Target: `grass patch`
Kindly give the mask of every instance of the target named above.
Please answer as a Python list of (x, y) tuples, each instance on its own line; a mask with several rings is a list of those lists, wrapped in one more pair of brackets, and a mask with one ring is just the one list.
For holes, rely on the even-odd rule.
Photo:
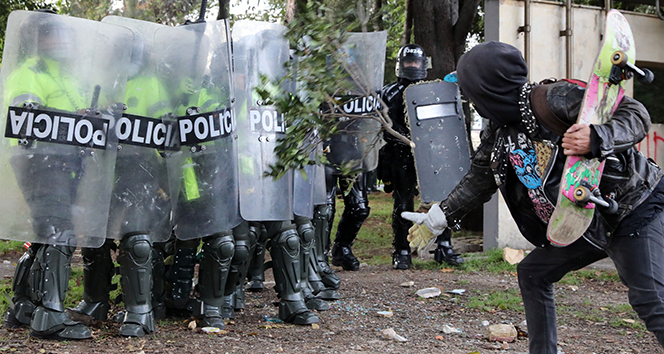
[[(392, 247), (393, 235), (391, 226), (393, 202), (391, 195), (381, 192), (369, 194), (370, 215), (363, 224), (356, 238), (352, 248), (353, 254), (362, 262), (373, 265), (390, 264), (392, 259), (393, 245)], [(337, 226), (344, 209), (344, 204), (343, 199), (337, 198), (335, 218), (330, 237), (332, 244), (336, 236)]]
[(487, 294), (471, 296), (465, 306), (470, 309), (478, 309), (484, 311), (491, 312), (495, 310), (503, 310), (524, 311), (521, 295), (517, 289), (508, 289), (494, 292)]
[(476, 272), (487, 271), (493, 273), (511, 273), (516, 272), (516, 265), (511, 265), (503, 260), (503, 253), (502, 249), (493, 249), (476, 255), (472, 257), (466, 257), (465, 262), (457, 268), (463, 271), (470, 272)]
[(4, 316), (9, 306), (9, 299), (13, 295), (12, 288), (12, 279), (0, 279), (0, 314), (3, 314), (2, 320), (4, 320)]
[(582, 284), (586, 280), (607, 281), (614, 282), (618, 282), (620, 281), (619, 277), (616, 272), (610, 272), (598, 270), (590, 269), (583, 269), (575, 271), (569, 273), (558, 282), (562, 284), (574, 285), (578, 285)]
[(16, 250), (17, 251), (21, 252), (25, 249), (23, 248), (24, 242), (22, 241), (0, 241), (0, 256), (8, 252)]

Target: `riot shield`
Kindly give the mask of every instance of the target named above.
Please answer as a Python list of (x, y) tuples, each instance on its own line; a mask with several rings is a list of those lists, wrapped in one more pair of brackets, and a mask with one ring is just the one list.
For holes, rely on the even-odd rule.
[(348, 168), (355, 170), (369, 171), (375, 169), (378, 163), (378, 151), (382, 143), (381, 124), (377, 118), (380, 102), (377, 98), (383, 85), (387, 31), (368, 33), (352, 33), (344, 44), (344, 51), (341, 59), (345, 61), (344, 69), (349, 73), (351, 80), (350, 91), (346, 95), (335, 97), (338, 105), (332, 109), (335, 113), (346, 115), (338, 120), (337, 132), (326, 141), (327, 152), (326, 156), (331, 166), (337, 169)]
[(0, 87), (2, 92), (0, 160), (1, 205), (0, 237), (14, 240), (83, 247), (98, 247), (103, 243), (107, 233), (107, 226), (117, 146), (114, 134), (109, 133), (116, 118), (121, 114), (125, 91), (126, 75), (131, 53), (132, 33), (128, 29), (98, 22), (40, 12), (16, 11), (9, 15), (0, 78)]
[(158, 76), (162, 82), (171, 103), (171, 115), (165, 115), (164, 123), (175, 124), (176, 143), (165, 146), (171, 194), (174, 231), (177, 237), (184, 240), (202, 237), (229, 230), (241, 223), (238, 206), (238, 185), (236, 155), (236, 126), (231, 104), (232, 86), (229, 32), (226, 20), (159, 29), (156, 33), (155, 41), (160, 50), (158, 66)]
[(314, 165), (314, 189), (313, 202), (314, 206), (319, 205), (323, 205), (327, 203), (326, 183), (325, 176), (325, 165)]
[[(254, 89), (261, 85), (261, 74), (272, 81), (285, 75), (284, 63), (288, 60), (289, 50), (287, 41), (282, 35), (286, 28), (282, 25), (253, 21), (236, 21), (233, 27), (233, 47), (235, 90), (237, 101), (237, 113), (240, 186), (240, 211), (243, 218), (250, 221), (274, 221), (289, 220), (293, 219), (292, 200), (293, 177), (291, 170), (277, 180), (263, 176), (277, 160), (274, 150), (277, 144), (277, 139), (286, 132), (284, 117), (275, 107), (264, 104)], [(277, 87), (268, 82), (266, 89), (276, 91)]]
[(404, 97), (407, 104), (407, 120), (415, 146), (413, 150), (421, 198), (424, 203), (439, 202), (447, 198), (447, 196), (469, 170), (470, 166), (470, 149), (467, 138), (459, 90), (456, 84), (442, 81), (426, 82), (409, 86), (404, 93)]
[[(302, 170), (294, 171), (293, 180), (293, 213), (298, 216), (302, 216), (311, 219), (313, 218), (314, 200), (314, 196), (316, 185), (316, 165), (305, 165)], [(318, 140), (318, 133), (314, 130), (309, 133), (305, 140), (304, 144), (309, 144), (303, 148), (304, 151), (311, 150), (310, 158), (315, 159), (316, 145)], [(317, 147), (321, 147), (319, 143)]]
[(311, 219), (313, 215), (314, 204), (313, 203), (315, 183), (315, 165), (307, 165), (300, 171), (295, 171), (293, 178), (293, 213), (298, 216), (302, 216)]
[(126, 93), (124, 101), (127, 107), (126, 111), (116, 123), (112, 131), (118, 139), (118, 148), (108, 228), (108, 238), (119, 239), (130, 233), (143, 233), (149, 235), (154, 242), (161, 242), (170, 238), (170, 205), (166, 161), (158, 152), (163, 149), (164, 137), (167, 130), (160, 117), (166, 112), (165, 108), (169, 105), (156, 74), (154, 37), (157, 30), (166, 26), (149, 22), (114, 16), (107, 16), (101, 22), (125, 27), (131, 30), (134, 36)]

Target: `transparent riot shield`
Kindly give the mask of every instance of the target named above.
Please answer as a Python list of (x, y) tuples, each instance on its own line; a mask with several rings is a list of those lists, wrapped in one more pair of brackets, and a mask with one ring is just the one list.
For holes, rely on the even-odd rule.
[(176, 128), (164, 147), (168, 168), (172, 205), (172, 216), (176, 237), (184, 240), (202, 237), (229, 230), (241, 223), (239, 212), (236, 140), (236, 126), (231, 104), (232, 100), (232, 83), (229, 32), (226, 20), (159, 29), (156, 33), (155, 42), (159, 49), (157, 72), (171, 105), (170, 114), (164, 115), (164, 124)]
[[(261, 74), (272, 81), (285, 75), (284, 63), (288, 60), (289, 50), (287, 41), (282, 35), (286, 28), (282, 25), (253, 21), (236, 21), (233, 27), (233, 46), (235, 89), (237, 101), (236, 110), (237, 114), (240, 187), (240, 211), (243, 218), (252, 221), (270, 221), (289, 220), (293, 218), (292, 201), (292, 170), (278, 180), (263, 176), (270, 166), (275, 163), (277, 159), (274, 153), (278, 138), (286, 132), (283, 116), (275, 107), (264, 104), (254, 89), (261, 84)], [(278, 90), (273, 84), (267, 83), (267, 90)]]
[(300, 171), (295, 171), (293, 178), (293, 213), (298, 216), (302, 216), (311, 219), (313, 216), (313, 210), (314, 206), (313, 201), (315, 184), (315, 165), (307, 165)]
[(314, 206), (319, 205), (323, 205), (327, 203), (326, 181), (325, 176), (325, 165), (314, 165), (314, 189), (313, 202)]
[[(316, 185), (316, 165), (307, 165), (301, 170), (293, 172), (293, 211), (295, 215), (306, 217), (312, 220), (313, 216), (314, 202), (314, 197)], [(316, 145), (318, 140), (318, 133), (315, 131), (311, 131), (305, 139), (304, 144), (309, 144), (302, 149), (305, 151), (311, 151), (310, 158), (314, 160), (316, 151), (320, 144)], [(323, 179), (323, 190), (324, 188), (324, 181)]]
[(354, 170), (370, 171), (376, 168), (378, 163), (378, 151), (382, 143), (381, 124), (377, 118), (380, 102), (377, 98), (383, 85), (387, 33), (383, 31), (370, 33), (352, 33), (344, 44), (344, 50), (341, 56), (341, 62), (334, 65), (343, 65), (345, 71), (349, 74), (351, 82), (349, 92), (345, 95), (334, 97), (338, 103), (333, 109), (336, 113), (346, 115), (340, 118), (337, 127), (337, 133), (331, 136), (326, 143), (328, 151), (326, 155), (332, 167), (339, 169), (344, 168)]
[(420, 193), (423, 203), (438, 202), (446, 199), (448, 195), (470, 169), (470, 146), (467, 138), (459, 90), (456, 84), (447, 82), (425, 82), (409, 86), (405, 91), (404, 95), (407, 106), (407, 121), (409, 125), (412, 139), (415, 144), (413, 151), (417, 174)]
[(2, 92), (0, 162), (1, 206), (0, 237), (15, 240), (84, 247), (99, 247), (106, 237), (117, 145), (115, 137), (110, 131), (115, 121), (121, 114), (133, 38), (131, 31), (125, 28), (83, 19), (40, 12), (16, 11), (9, 16), (0, 77), (0, 86)]
[(166, 26), (149, 22), (114, 16), (107, 16), (101, 22), (129, 28), (133, 33), (134, 37), (126, 87), (125, 103), (127, 108), (112, 130), (118, 139), (117, 157), (108, 228), (108, 237), (118, 239), (130, 233), (143, 233), (149, 235), (154, 242), (163, 242), (171, 236), (170, 215), (170, 196), (167, 173), (166, 162), (160, 153), (164, 148), (166, 128), (160, 117), (168, 112), (169, 100), (163, 96), (164, 91), (156, 74), (154, 37), (157, 30)]

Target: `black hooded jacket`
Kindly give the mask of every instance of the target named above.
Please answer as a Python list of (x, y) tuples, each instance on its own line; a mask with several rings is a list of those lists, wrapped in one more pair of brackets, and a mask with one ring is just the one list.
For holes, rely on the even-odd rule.
[[(517, 100), (517, 114), (507, 107), (514, 98), (513, 90), (504, 90), (502, 95), (489, 87), (492, 93), (487, 100), (480, 92), (492, 84), (478, 80), (477, 71), (470, 65), (462, 67), (464, 59), (472, 50), (461, 58), (457, 72), (460, 86), (467, 96), (474, 100), (476, 108), (491, 121), (481, 134), (481, 143), (472, 157), (472, 164), (469, 172), (440, 205), (451, 223), (488, 201), (499, 188), (520, 231), (529, 242), (538, 247), (544, 247), (549, 243), (546, 237), (547, 226), (535, 213), (525, 185), (519, 181), (513, 168), (506, 168), (506, 175), (501, 175), (496, 167), (503, 161), (491, 162), (492, 155), (499, 154), (503, 148), (497, 142), (501, 136), (505, 138), (509, 127), (516, 127), (526, 134)], [(633, 147), (646, 137), (651, 124), (650, 117), (644, 106), (634, 99), (625, 96), (613, 115), (605, 124), (592, 126), (592, 142), (595, 156), (606, 160), (600, 186), (602, 193), (611, 197), (620, 205), (616, 215), (606, 215), (598, 208), (584, 237), (599, 247), (604, 247), (622, 220), (648, 197), (662, 177), (662, 171)], [(534, 143), (540, 143), (549, 147), (551, 154), (541, 176), (546, 196), (554, 206), (558, 196), (560, 181), (566, 158), (562, 148), (562, 134), (554, 129), (542, 112), (552, 112), (558, 119), (559, 123), (569, 126), (576, 122), (583, 95), (583, 89), (572, 83), (561, 81), (546, 85), (545, 101), (534, 100), (534, 93), (541, 93), (544, 86), (536, 87), (530, 94), (532, 105), (540, 102), (538, 107), (531, 107), (539, 128), (534, 134), (526, 133)], [(488, 73), (492, 73), (490, 62), (498, 61), (494, 55), (481, 65)], [(506, 61), (519, 60), (514, 58), (516, 48), (500, 48), (508, 52)], [(470, 85), (464, 85), (469, 81), (461, 82), (472, 73), (474, 77)], [(521, 88), (516, 88), (519, 80), (512, 87), (517, 89), (516, 100)], [(489, 46), (508, 46), (495, 42)], [(493, 111), (494, 105), (503, 107)], [(470, 59), (474, 60), (478, 58), (471, 55)]]

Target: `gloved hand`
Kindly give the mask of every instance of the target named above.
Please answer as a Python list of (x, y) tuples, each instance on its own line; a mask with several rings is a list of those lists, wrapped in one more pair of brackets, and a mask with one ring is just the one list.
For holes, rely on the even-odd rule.
[(446, 216), (437, 202), (430, 209), (428, 213), (401, 212), (402, 218), (416, 223), (409, 230), (408, 240), (411, 248), (417, 248), (419, 254), (424, 249), (431, 239), (434, 238), (443, 233), (443, 232), (447, 226)]

